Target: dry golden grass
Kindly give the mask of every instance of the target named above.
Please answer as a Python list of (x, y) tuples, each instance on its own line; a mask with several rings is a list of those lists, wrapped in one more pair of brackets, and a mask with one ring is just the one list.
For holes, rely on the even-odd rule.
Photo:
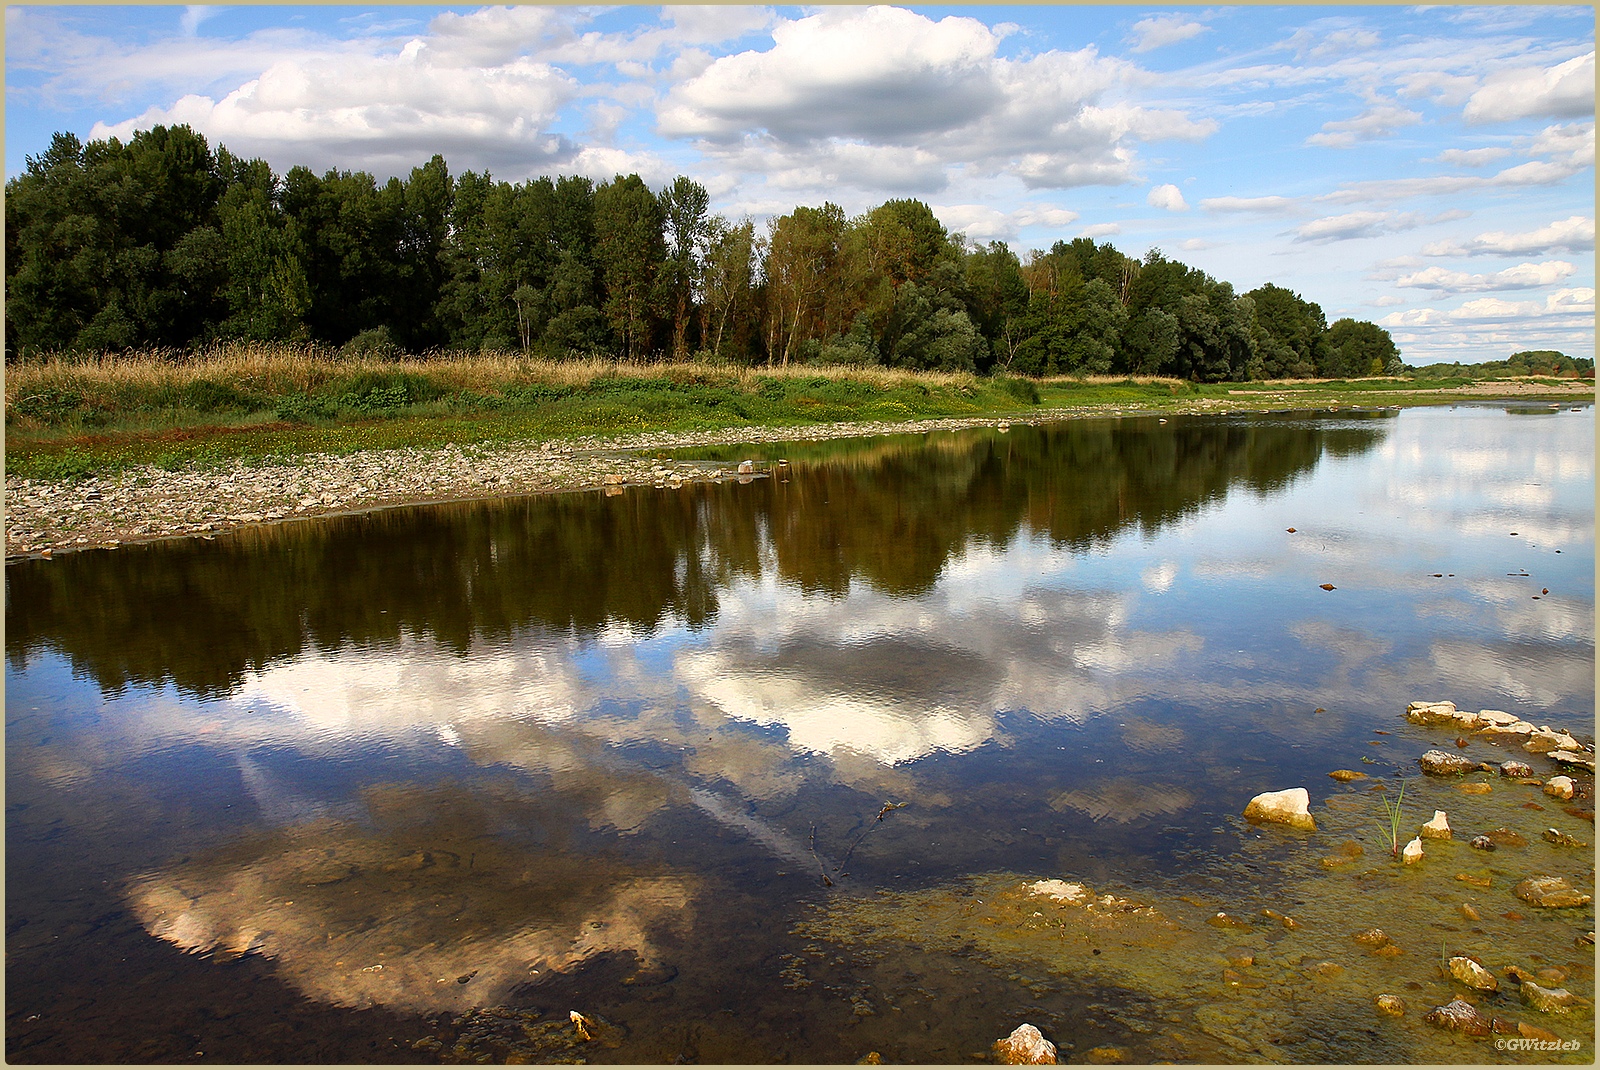
[(96, 356), (46, 356), (7, 365), (5, 375), (5, 405), (45, 389), (70, 387), (91, 395), (178, 390), (198, 381), (224, 383), (274, 394), (310, 392), (332, 380), (366, 372), (423, 374), (446, 388), (490, 393), (516, 382), (579, 387), (607, 377), (669, 378), (675, 381), (735, 386), (753, 384), (759, 377), (849, 379), (887, 388), (917, 382), (936, 387), (971, 383), (974, 377), (964, 373), (944, 373), (852, 366), (743, 367), (705, 363), (634, 363), (591, 357), (559, 361), (532, 358), (514, 351), (387, 358), (341, 356), (336, 349), (260, 344), (234, 344), (212, 347), (196, 354), (155, 352)]

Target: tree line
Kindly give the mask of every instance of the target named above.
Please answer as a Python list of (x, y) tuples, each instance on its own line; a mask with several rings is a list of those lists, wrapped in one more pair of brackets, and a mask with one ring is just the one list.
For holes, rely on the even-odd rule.
[(1373, 323), (1344, 318), (1329, 326), (1320, 306), (1270, 282), (1246, 293), (1154, 250), (1138, 259), (1084, 237), (1019, 257), (1000, 241), (979, 246), (949, 232), (922, 201), (895, 198), (851, 219), (836, 205), (800, 206), (761, 227), (710, 212), (707, 189), (683, 175), (658, 192), (634, 174), (599, 183), (576, 175), (509, 183), (470, 170), (452, 176), (442, 156), (380, 185), (370, 173), (295, 167), (281, 177), (260, 159), (242, 159), (181, 124), (88, 143), (63, 132), (6, 187), (6, 359), (37, 352), (190, 349), (220, 342), (315, 343), (359, 352), (522, 351), (556, 359), (599, 354), (636, 361), (705, 359), (746, 364), (845, 363), (1030, 375), (1119, 373), (1167, 375), (1201, 381), (1396, 373), (1402, 366), (1391, 336)]

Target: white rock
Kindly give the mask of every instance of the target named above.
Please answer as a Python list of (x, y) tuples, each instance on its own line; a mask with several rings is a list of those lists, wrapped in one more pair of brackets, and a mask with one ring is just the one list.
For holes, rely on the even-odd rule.
[(1424, 853), (1421, 838), (1413, 838), (1402, 850), (1401, 858), (1404, 864), (1410, 865), (1422, 860)]
[(1315, 820), (1309, 812), (1309, 791), (1302, 786), (1279, 791), (1262, 793), (1251, 799), (1244, 810), (1243, 816), (1250, 821), (1281, 823), (1305, 830), (1316, 830)]
[(1571, 778), (1563, 775), (1557, 775), (1546, 782), (1543, 789), (1545, 794), (1562, 799), (1571, 799), (1574, 794), (1575, 786)]
[(1044, 1038), (1038, 1029), (1030, 1024), (1024, 1023), (1016, 1028), (1008, 1037), (995, 1041), (993, 1051), (997, 1061), (1007, 1065), (1053, 1064), (1057, 1062), (1055, 1045)]
[(1077, 905), (1087, 902), (1093, 895), (1084, 884), (1056, 879), (1035, 881), (1027, 886), (1029, 894), (1044, 896), (1057, 901)]
[(1420, 835), (1425, 838), (1452, 839), (1452, 831), (1448, 824), (1446, 812), (1436, 809), (1432, 819), (1421, 826)]
[(1581, 746), (1576, 739), (1565, 733), (1543, 729), (1539, 729), (1525, 742), (1524, 748), (1534, 753), (1549, 753), (1555, 751), (1571, 752), (1580, 750)]
[(1478, 712), (1479, 720), (1491, 726), (1506, 726), (1516, 723), (1518, 718), (1506, 712), (1486, 709)]

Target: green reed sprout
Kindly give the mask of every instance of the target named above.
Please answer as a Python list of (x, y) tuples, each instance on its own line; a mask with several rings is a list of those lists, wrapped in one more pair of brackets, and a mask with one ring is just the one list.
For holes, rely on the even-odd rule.
[(1380, 799), (1386, 814), (1388, 824), (1386, 831), (1381, 824), (1379, 829), (1387, 832), (1391, 849), (1392, 856), (1398, 858), (1401, 850), (1399, 840), (1401, 821), (1401, 806), (1404, 794), (1404, 784), (1402, 780), (1397, 796), (1392, 803), (1385, 794)]

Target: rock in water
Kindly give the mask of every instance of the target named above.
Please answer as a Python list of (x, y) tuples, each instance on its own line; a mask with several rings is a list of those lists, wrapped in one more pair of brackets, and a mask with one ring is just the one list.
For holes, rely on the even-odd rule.
[(1248, 820), (1259, 822), (1282, 823), (1301, 830), (1314, 831), (1316, 827), (1314, 818), (1309, 812), (1309, 793), (1303, 786), (1275, 792), (1266, 792), (1253, 797), (1245, 808), (1243, 815)]
[(1436, 810), (1432, 819), (1421, 826), (1420, 831), (1421, 836), (1425, 838), (1452, 839), (1452, 833), (1447, 820), (1447, 816), (1444, 811)]
[(1425, 855), (1420, 837), (1413, 839), (1404, 846), (1401, 853), (1402, 862), (1408, 866), (1420, 861)]
[(1055, 1045), (1044, 1038), (1038, 1029), (1030, 1024), (1024, 1023), (1016, 1028), (1008, 1037), (997, 1040), (993, 1046), (993, 1054), (998, 1062), (1009, 1065), (1053, 1064), (1057, 1062)]
[(1550, 1014), (1567, 1014), (1580, 1000), (1565, 988), (1548, 989), (1530, 981), (1523, 981), (1521, 987), (1521, 994), (1526, 1003), (1539, 1011)]
[(1562, 799), (1570, 799), (1574, 796), (1575, 786), (1571, 778), (1563, 775), (1559, 775), (1551, 778), (1544, 786), (1544, 793), (1550, 796)]
[(1508, 760), (1501, 763), (1499, 770), (1502, 775), (1508, 777), (1525, 777), (1533, 775), (1532, 767), (1526, 763), (1515, 760)]
[(1559, 846), (1572, 847), (1585, 847), (1589, 845), (1555, 828), (1547, 828), (1543, 834), (1543, 839)]
[(1328, 773), (1328, 776), (1340, 782), (1348, 782), (1360, 779), (1367, 779), (1367, 774), (1361, 772), (1344, 769), (1338, 769)]
[(1472, 848), (1485, 851), (1492, 851), (1496, 850), (1496, 845), (1488, 836), (1480, 835), (1470, 839), (1469, 844)]
[(1553, 876), (1536, 876), (1522, 881), (1513, 890), (1513, 894), (1519, 899), (1532, 905), (1545, 908), (1559, 908), (1585, 905), (1591, 901), (1591, 896), (1576, 891), (1566, 879)]
[(1490, 1023), (1469, 1003), (1461, 999), (1456, 999), (1443, 1006), (1436, 1008), (1425, 1016), (1425, 1020), (1432, 1024), (1454, 1031), (1473, 1036), (1488, 1036), (1491, 1031)]
[(1435, 749), (1425, 753), (1419, 760), (1422, 771), (1426, 774), (1437, 776), (1455, 775), (1476, 770), (1478, 763), (1464, 756)]
[(1449, 960), (1449, 971), (1457, 980), (1473, 989), (1486, 992), (1496, 992), (1499, 986), (1497, 979), (1488, 971), (1472, 959), (1464, 956), (1456, 956)]
[(1383, 1014), (1398, 1017), (1404, 1016), (1407, 1010), (1407, 1004), (1403, 998), (1390, 994), (1380, 994), (1375, 999), (1375, 1003), (1379, 1012)]

